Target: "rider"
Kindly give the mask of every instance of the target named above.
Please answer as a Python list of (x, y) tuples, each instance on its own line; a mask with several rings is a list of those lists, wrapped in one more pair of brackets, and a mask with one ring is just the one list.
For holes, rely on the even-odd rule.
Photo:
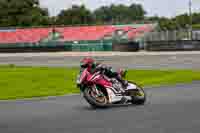
[[(114, 71), (113, 72), (112, 67), (108, 66), (107, 65), (95, 62), (95, 60), (93, 58), (87, 57), (81, 60), (81, 64), (80, 67), (83, 68), (88, 68), (89, 72), (94, 73), (95, 71), (99, 71), (100, 69), (100, 71), (105, 70), (104, 72), (105, 72), (104, 74), (110, 78), (112, 77), (116, 78), (119, 82), (121, 82), (124, 89), (128, 86), (128, 82), (127, 81), (122, 79), (122, 77), (119, 72)], [(82, 72), (82, 69), (81, 70)]]

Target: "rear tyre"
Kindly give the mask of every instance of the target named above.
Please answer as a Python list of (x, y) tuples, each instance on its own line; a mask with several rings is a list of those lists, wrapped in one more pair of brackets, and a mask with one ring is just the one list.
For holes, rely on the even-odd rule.
[(146, 94), (143, 88), (139, 86), (137, 86), (138, 91), (135, 92), (131, 97), (131, 103), (133, 104), (140, 105), (144, 105), (146, 101)]
[(95, 93), (91, 90), (93, 89), (85, 89), (83, 93), (84, 97), (89, 104), (94, 108), (103, 108), (107, 107), (108, 100), (106, 96), (96, 97), (95, 96), (93, 93)]

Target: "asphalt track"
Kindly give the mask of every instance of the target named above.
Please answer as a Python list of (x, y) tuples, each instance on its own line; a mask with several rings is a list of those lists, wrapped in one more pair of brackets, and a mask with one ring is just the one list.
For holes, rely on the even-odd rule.
[[(146, 88), (147, 94), (147, 103), (142, 106), (121, 106), (95, 110), (90, 108), (90, 107), (80, 95), (57, 97), (29, 100), (7, 101), (0, 101), (0, 133), (129, 133), (133, 132), (142, 133), (196, 133), (200, 131), (200, 82), (196, 81), (191, 84), (181, 84), (176, 86), (172, 86), (156, 88)], [(112, 65), (115, 67), (122, 67), (144, 69), (168, 69), (172, 68), (183, 69), (200, 69), (200, 54), (195, 52), (190, 53), (157, 53), (159, 54), (152, 53), (144, 54), (140, 53), (136, 54), (129, 53), (129, 54), (115, 54), (111, 56), (107, 55), (94, 55), (99, 60), (103, 60), (104, 63)], [(81, 58), (88, 55), (79, 56), (81, 55), (68, 55), (64, 53), (62, 54), (0, 54), (0, 64), (14, 64), (22, 66), (64, 66), (69, 67), (78, 66)]]
[(4, 101), (0, 102), (0, 132), (3, 133), (129, 133), (133, 132), (140, 133), (198, 133), (200, 130), (200, 96), (199, 98), (200, 90), (200, 82), (194, 82), (193, 84), (185, 85), (184, 84), (175, 86), (158, 88), (148, 88), (147, 90), (148, 100), (146, 104), (142, 106), (125, 106), (113, 107), (106, 109), (92, 109), (79, 95), (75, 96), (67, 96), (50, 98), (48, 99), (39, 100)]
[(121, 53), (117, 52), (111, 53), (107, 52), (101, 53), (50, 53), (33, 53), (11, 54), (0, 54), (0, 64), (14, 64), (22, 66), (41, 66), (62, 67), (74, 67), (79, 66), (79, 63), (83, 56), (92, 56), (97, 59), (97, 60), (110, 65), (117, 68), (120, 67), (126, 68), (145, 69), (199, 69), (200, 67), (200, 52), (196, 51), (196, 52), (189, 51), (191, 52), (149, 52), (127, 53)]

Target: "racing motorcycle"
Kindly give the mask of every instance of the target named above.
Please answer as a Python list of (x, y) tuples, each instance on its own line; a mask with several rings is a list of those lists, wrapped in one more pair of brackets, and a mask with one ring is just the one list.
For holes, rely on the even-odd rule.
[[(135, 83), (130, 81), (128, 81), (128, 86), (124, 89), (122, 88), (122, 84), (117, 79), (113, 78), (108, 78), (104, 73), (104, 71), (98, 71), (94, 73), (91, 74), (88, 70), (88, 68), (84, 68), (84, 69), (77, 77), (77, 87), (81, 89), (81, 93), (85, 99), (92, 107), (97, 108), (109, 107), (109, 105), (118, 104), (135, 104), (140, 105), (145, 103), (146, 99), (146, 95), (144, 89)], [(127, 75), (123, 73), (120, 73), (123, 78)]]

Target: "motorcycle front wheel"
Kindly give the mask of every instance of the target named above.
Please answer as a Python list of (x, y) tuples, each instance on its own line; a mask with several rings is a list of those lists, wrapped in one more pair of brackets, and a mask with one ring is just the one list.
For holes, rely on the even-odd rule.
[(87, 102), (94, 108), (103, 108), (107, 107), (108, 103), (108, 100), (106, 95), (102, 92), (99, 90), (100, 94), (101, 93), (105, 95), (99, 96), (98, 97), (96, 93), (95, 95), (95, 92), (91, 89), (86, 89), (83, 91), (83, 95)]

